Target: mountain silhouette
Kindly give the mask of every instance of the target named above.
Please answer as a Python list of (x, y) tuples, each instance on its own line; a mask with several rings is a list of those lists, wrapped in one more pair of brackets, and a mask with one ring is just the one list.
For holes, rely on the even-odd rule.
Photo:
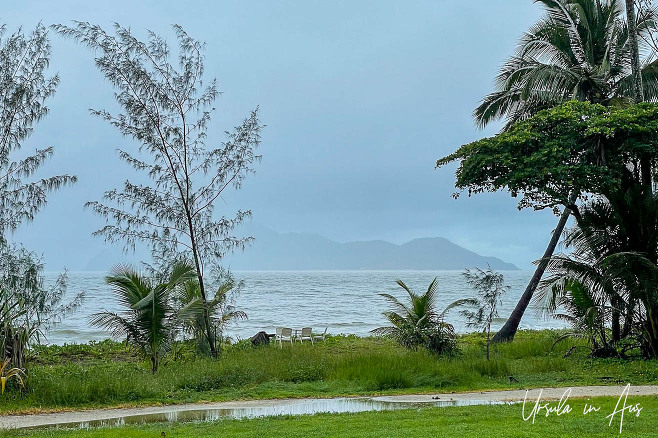
[(236, 253), (228, 257), (223, 264), (233, 270), (418, 270), (458, 270), (477, 267), (483, 268), (490, 267), (497, 270), (518, 270), (516, 266), (494, 257), (483, 256), (459, 246), (444, 238), (438, 237), (419, 238), (400, 245), (380, 240), (339, 243), (317, 234), (309, 233), (278, 233), (264, 227), (252, 225), (248, 228), (255, 240), (245, 251)]

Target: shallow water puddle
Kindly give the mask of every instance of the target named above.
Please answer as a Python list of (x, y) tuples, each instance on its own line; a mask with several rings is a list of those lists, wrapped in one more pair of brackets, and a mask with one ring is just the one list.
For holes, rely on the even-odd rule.
[(40, 425), (36, 428), (84, 428), (107, 427), (153, 423), (180, 422), (188, 422), (192, 421), (203, 422), (214, 421), (224, 419), (239, 419), (291, 415), (309, 415), (321, 413), (354, 413), (359, 412), (410, 409), (417, 409), (423, 407), (440, 407), (501, 404), (502, 402), (479, 400), (444, 400), (418, 403), (382, 401), (369, 398), (337, 398), (335, 399), (316, 399), (288, 400), (268, 406), (262, 406), (231, 408), (183, 408), (174, 406), (164, 409), (160, 412), (120, 416), (102, 419), (53, 423)]

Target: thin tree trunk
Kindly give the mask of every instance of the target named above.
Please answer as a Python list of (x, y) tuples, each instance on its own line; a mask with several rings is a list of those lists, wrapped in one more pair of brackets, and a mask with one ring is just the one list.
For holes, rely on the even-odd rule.
[(196, 251), (193, 251), (194, 260), (197, 271), (197, 276), (199, 283), (200, 292), (204, 308), (203, 313), (206, 335), (209, 345), (211, 355), (214, 359), (218, 357), (217, 352), (211, 330), (210, 318), (208, 310), (207, 301), (205, 290), (205, 286), (203, 280), (203, 278), (200, 272), (200, 263), (198, 255)]
[(621, 300), (618, 298), (613, 298), (612, 303), (613, 310), (612, 311), (612, 322), (611, 326), (612, 332), (612, 339), (614, 343), (620, 342), (621, 336), (621, 311), (620, 313)]
[(530, 302), (548, 264), (550, 258), (554, 252), (560, 237), (565, 227), (571, 212), (566, 206), (555, 229), (547, 248), (523, 294), (519, 300), (515, 308), (500, 331), (496, 333), (492, 340), (493, 343), (512, 341), (517, 331), (524, 313)]
[(640, 67), (638, 37), (637, 33), (636, 18), (634, 0), (625, 0), (626, 8), (627, 22), (629, 34), (629, 40), (631, 51), (631, 63), (633, 82), (633, 97), (636, 104), (644, 101), (642, 80)]

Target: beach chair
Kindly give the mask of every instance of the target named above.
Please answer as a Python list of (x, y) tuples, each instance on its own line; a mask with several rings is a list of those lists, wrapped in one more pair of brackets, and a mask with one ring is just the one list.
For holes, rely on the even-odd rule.
[(298, 339), (302, 344), (304, 340), (312, 341), (310, 342), (313, 346), (312, 328), (308, 327), (305, 327), (301, 329), (301, 334), (295, 339)]
[(315, 340), (320, 340), (324, 343), (326, 343), (326, 339), (327, 329), (329, 328), (325, 328), (323, 333), (321, 334), (316, 334), (312, 335), (312, 341)]
[(290, 328), (280, 327), (276, 327), (275, 341), (275, 345), (277, 341), (278, 341), (280, 345), (280, 348), (282, 348), (282, 342), (285, 341), (289, 341), (292, 346), (293, 342), (292, 329)]

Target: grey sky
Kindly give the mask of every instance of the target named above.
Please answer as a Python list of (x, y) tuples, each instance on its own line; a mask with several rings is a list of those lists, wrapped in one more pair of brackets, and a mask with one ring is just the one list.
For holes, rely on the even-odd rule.
[[(518, 38), (539, 16), (542, 10), (530, 0), (414, 1), (123, 1), (31, 1), (5, 2), (3, 20), (11, 32), (21, 25), (28, 30), (41, 20), (45, 25), (83, 20), (109, 27), (114, 20), (143, 36), (145, 28), (171, 37), (170, 23), (180, 23), (192, 36), (207, 43), (206, 78), (217, 77), (223, 94), (218, 101), (210, 141), (221, 141), (223, 131), (235, 125), (258, 104), (266, 127), (260, 152), (264, 159), (241, 191), (224, 196), (227, 215), (240, 208), (252, 208), (255, 222), (281, 232), (300, 231), (316, 232), (338, 241), (382, 239), (400, 243), (416, 237), (442, 236), (483, 255), (496, 256), (525, 268), (542, 253), (556, 220), (549, 212), (517, 211), (516, 202), (505, 193), (453, 199), (454, 167), (434, 171), (434, 161), (462, 144), (496, 132), (498, 125), (479, 132), (472, 121), (471, 111), (490, 89), (499, 66), (513, 50)], [(80, 269), (104, 244), (90, 235), (102, 222), (82, 207), (85, 201), (99, 199), (104, 190), (119, 186), (131, 172), (117, 158), (114, 148), (131, 144), (103, 122), (88, 115), (88, 108), (114, 108), (111, 88), (95, 69), (91, 52), (53, 34), (51, 71), (61, 74), (61, 86), (49, 103), (51, 114), (39, 124), (28, 146), (54, 145), (55, 157), (44, 170), (48, 173), (68, 172), (79, 176), (78, 184), (51, 196), (48, 206), (33, 224), (23, 227), (14, 237), (44, 255), (49, 269)]]

